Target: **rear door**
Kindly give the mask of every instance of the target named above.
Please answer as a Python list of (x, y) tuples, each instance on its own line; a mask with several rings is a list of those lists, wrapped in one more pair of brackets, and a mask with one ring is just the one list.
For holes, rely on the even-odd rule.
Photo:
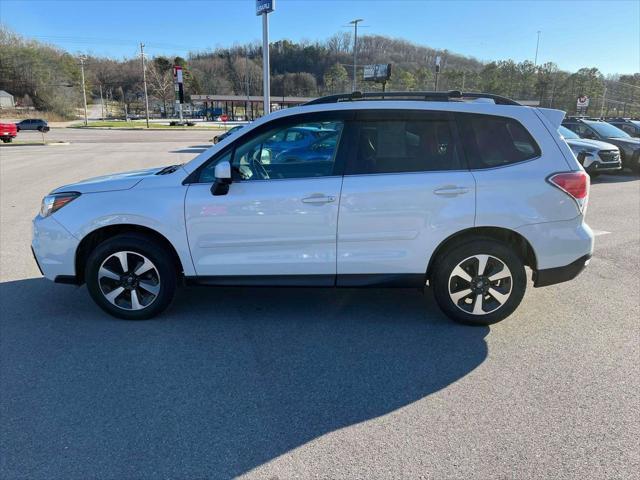
[(362, 285), (377, 283), (404, 285), (423, 284), (429, 258), (438, 244), (452, 234), (473, 226), (475, 210), (475, 185), (473, 177), (467, 168), (452, 115), (447, 112), (392, 110), (368, 110), (358, 112), (352, 131), (352, 138), (343, 183), (338, 222), (338, 251), (337, 268), (339, 285)]

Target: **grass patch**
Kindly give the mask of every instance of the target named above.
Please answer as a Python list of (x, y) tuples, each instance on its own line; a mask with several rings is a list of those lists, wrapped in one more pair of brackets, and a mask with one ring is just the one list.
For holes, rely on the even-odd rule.
[(46, 145), (47, 143), (48, 142), (36, 141), (35, 141), (13, 140), (15, 141), (13, 141), (8, 143), (4, 143), (4, 142), (0, 143), (0, 146), (5, 147), (15, 146), (26, 145)]

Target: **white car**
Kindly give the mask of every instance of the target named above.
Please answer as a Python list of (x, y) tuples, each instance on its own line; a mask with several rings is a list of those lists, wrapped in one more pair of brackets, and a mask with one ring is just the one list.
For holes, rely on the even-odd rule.
[[(585, 267), (593, 252), (593, 234), (584, 221), (590, 180), (558, 132), (564, 112), (527, 107), (491, 94), (429, 93), (353, 94), (324, 97), (306, 105), (269, 114), (208, 149), (187, 164), (97, 178), (58, 188), (44, 198), (40, 214), (35, 218), (32, 248), (44, 276), (60, 283), (86, 284), (92, 297), (107, 313), (126, 319), (149, 319), (164, 310), (170, 303), (179, 284), (346, 287), (431, 287), (442, 311), (458, 322), (487, 325), (503, 319), (514, 311), (524, 296), (527, 280), (524, 266), (532, 268), (534, 286), (540, 287), (572, 279)], [(284, 163), (268, 162), (272, 155), (265, 140), (284, 129), (329, 123), (340, 135), (331, 156)], [(278, 143), (278, 155), (287, 147)]]
[(602, 172), (618, 171), (622, 169), (621, 157), (619, 148), (612, 144), (597, 140), (581, 138), (576, 133), (563, 126), (559, 126), (559, 132), (568, 144), (572, 151), (587, 173), (593, 178)]

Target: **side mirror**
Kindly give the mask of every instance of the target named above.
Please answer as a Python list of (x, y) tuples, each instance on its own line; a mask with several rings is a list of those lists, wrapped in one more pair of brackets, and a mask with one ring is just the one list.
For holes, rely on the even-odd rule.
[(225, 195), (229, 192), (229, 186), (232, 182), (231, 173), (231, 166), (228, 161), (224, 161), (217, 164), (214, 171), (215, 180), (211, 188), (211, 192), (214, 196)]

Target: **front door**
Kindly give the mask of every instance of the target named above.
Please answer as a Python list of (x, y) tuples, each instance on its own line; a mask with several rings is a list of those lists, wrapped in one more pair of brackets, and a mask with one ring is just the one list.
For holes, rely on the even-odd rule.
[[(229, 150), (220, 154), (201, 169), (197, 182), (190, 185), (186, 197), (185, 211), (188, 239), (197, 275), (219, 279), (221, 283), (256, 283), (310, 285), (334, 285), (336, 270), (336, 239), (338, 212), (342, 179), (336, 168), (344, 122), (340, 119), (322, 117), (320, 122), (298, 121), (292, 125), (292, 120), (272, 122), (238, 139)], [(213, 196), (210, 190), (215, 166), (218, 161), (231, 161), (234, 179), (226, 195)], [(296, 141), (287, 149), (286, 140), (277, 142), (277, 150), (268, 148), (280, 139), (282, 131), (293, 127), (300, 128), (318, 138), (302, 148)], [(333, 139), (333, 149), (323, 148), (321, 156), (313, 143), (331, 144)]]

